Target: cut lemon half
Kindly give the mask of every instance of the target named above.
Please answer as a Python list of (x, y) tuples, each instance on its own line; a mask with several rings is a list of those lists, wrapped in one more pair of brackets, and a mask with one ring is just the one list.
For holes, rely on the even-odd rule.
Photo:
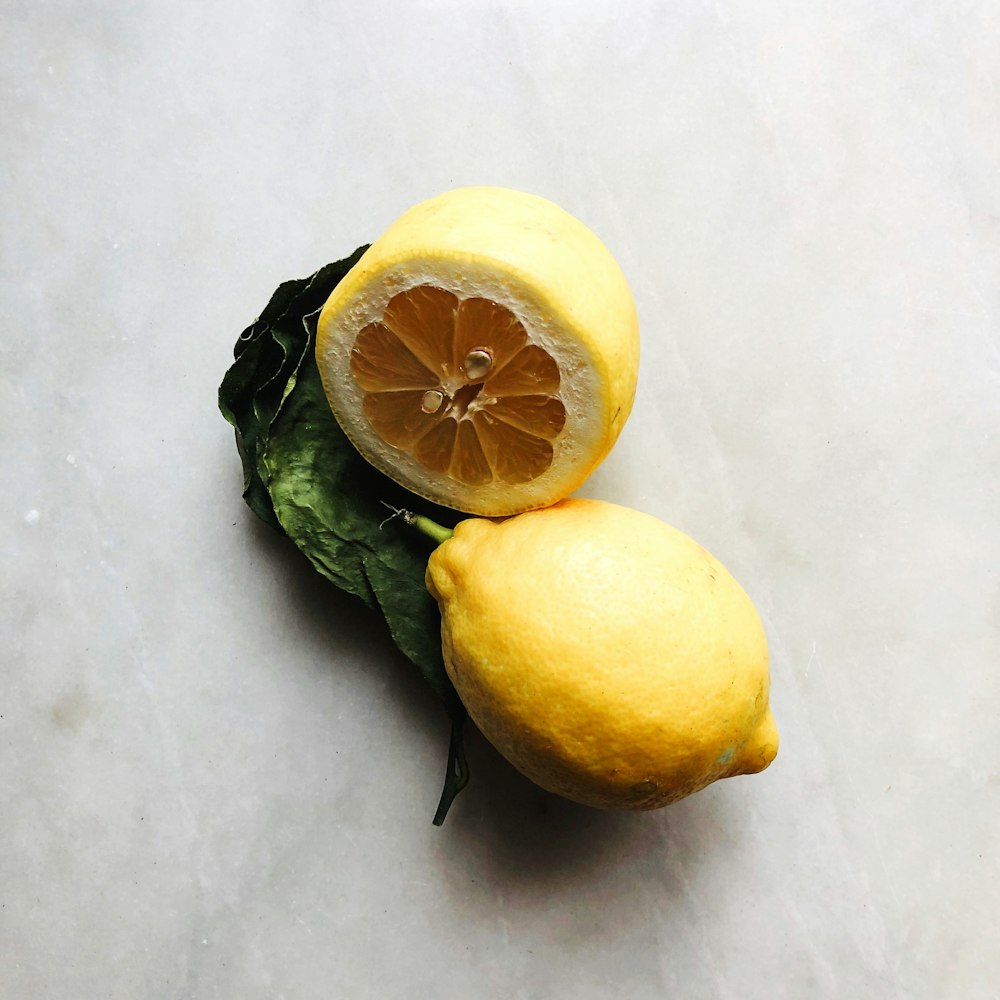
[(549, 505), (575, 491), (611, 449), (632, 407), (638, 364), (638, 327), (634, 304), (624, 275), (609, 251), (587, 227), (553, 203), (535, 196), (500, 188), (462, 188), (423, 202), (404, 214), (364, 255), (333, 292), (319, 316), (316, 357), (324, 388), (334, 414), (352, 443), (369, 462), (405, 487), (440, 504), (485, 516), (500, 516)]

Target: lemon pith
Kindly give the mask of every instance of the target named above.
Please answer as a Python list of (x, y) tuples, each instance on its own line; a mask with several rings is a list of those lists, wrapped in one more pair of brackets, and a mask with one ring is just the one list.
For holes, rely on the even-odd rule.
[(720, 563), (696, 542), (653, 517), (600, 501), (568, 500), (500, 522), (468, 519), (430, 557), (426, 583), (441, 607), (443, 649), (448, 672), (475, 723), (504, 756), (540, 786), (579, 802), (604, 808), (645, 809), (666, 805), (722, 777), (757, 772), (768, 766), (777, 751), (778, 735), (768, 703), (769, 677), (767, 647), (762, 625), (750, 599)]
[(430, 199), (407, 212), (371, 247), (330, 296), (318, 319), (316, 358), (331, 408), (350, 440), (372, 464), (413, 491), (443, 504), (474, 513), (499, 516), (549, 504), (575, 490), (611, 449), (632, 407), (638, 364), (638, 325), (628, 284), (607, 248), (581, 223), (546, 199), (500, 188), (464, 188)]

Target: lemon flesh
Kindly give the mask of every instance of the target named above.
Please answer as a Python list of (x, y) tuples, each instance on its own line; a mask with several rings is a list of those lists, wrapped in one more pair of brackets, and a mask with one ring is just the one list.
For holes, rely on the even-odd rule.
[(486, 515), (505, 515), (549, 504), (574, 491), (609, 452), (632, 408), (638, 363), (638, 324), (628, 284), (611, 254), (586, 226), (546, 199), (501, 188), (462, 188), (431, 199), (406, 212), (366, 253), (330, 296), (319, 317), (316, 358), (330, 406), (354, 446), (376, 467), (414, 492), (456, 509)]
[(687, 536), (651, 516), (598, 500), (567, 500), (499, 522), (468, 519), (430, 557), (426, 583), (441, 607), (443, 648), (447, 670), (471, 716), (487, 738), (519, 770), (542, 787), (573, 800), (601, 808), (646, 809), (661, 807), (724, 777), (764, 770), (777, 754), (778, 734), (769, 706), (768, 646), (758, 614), (744, 590), (713, 556)]

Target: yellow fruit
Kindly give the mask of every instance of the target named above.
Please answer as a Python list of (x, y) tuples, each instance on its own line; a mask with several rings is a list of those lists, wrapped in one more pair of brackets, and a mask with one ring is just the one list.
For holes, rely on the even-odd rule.
[(603, 501), (571, 500), (502, 521), (467, 519), (430, 557), (426, 583), (441, 607), (443, 648), (449, 676), (479, 729), (513, 765), (542, 787), (576, 801), (601, 808), (642, 809), (661, 807), (722, 777), (763, 771), (777, 753), (778, 735), (768, 702), (769, 676), (766, 638), (754, 606), (736, 581), (714, 557), (689, 537), (651, 516)]
[(637, 318), (627, 282), (609, 251), (585, 225), (545, 199), (504, 188), (457, 188), (410, 209), (375, 242), (329, 297), (319, 317), (316, 358), (330, 406), (349, 439), (369, 462), (412, 491), (455, 509), (486, 515), (508, 514), (553, 503), (576, 489), (609, 451), (629, 414), (634, 396), (638, 361)]

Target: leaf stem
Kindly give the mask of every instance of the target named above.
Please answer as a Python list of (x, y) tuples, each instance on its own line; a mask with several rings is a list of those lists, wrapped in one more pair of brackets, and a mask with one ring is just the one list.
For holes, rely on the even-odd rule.
[(383, 501), (383, 505), (393, 512), (384, 524), (399, 516), (409, 526), (421, 532), (438, 544), (445, 542), (452, 537), (454, 533), (453, 529), (447, 528), (435, 522), (429, 518), (404, 509), (393, 507)]
[(453, 529), (447, 528), (422, 515), (418, 515), (408, 511), (404, 511), (403, 518), (408, 525), (417, 529), (439, 544), (443, 543), (452, 537), (454, 533)]

